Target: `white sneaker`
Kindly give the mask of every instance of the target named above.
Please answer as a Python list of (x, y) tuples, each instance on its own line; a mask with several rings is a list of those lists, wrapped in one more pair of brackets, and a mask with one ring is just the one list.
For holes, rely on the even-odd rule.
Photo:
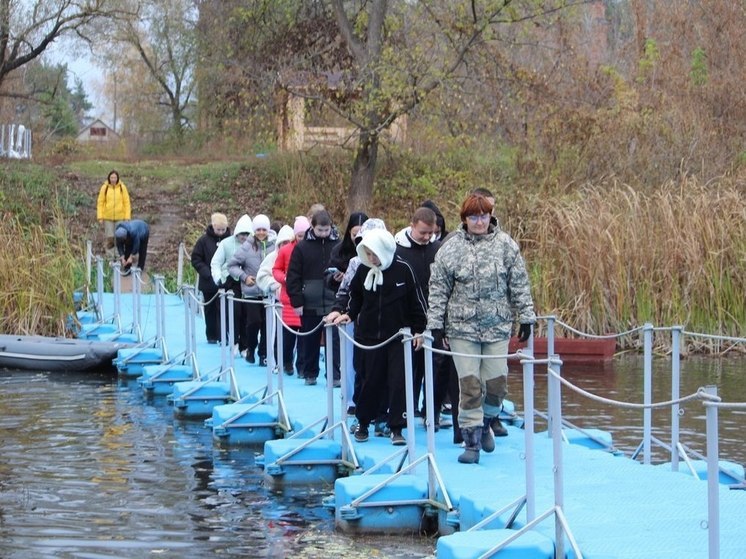
[(446, 427), (452, 427), (453, 425), (452, 416), (449, 412), (448, 414), (441, 414), (440, 419), (440, 426), (445, 428)]
[(239, 354), (241, 357), (245, 359), (247, 354), (247, 350), (241, 350)]

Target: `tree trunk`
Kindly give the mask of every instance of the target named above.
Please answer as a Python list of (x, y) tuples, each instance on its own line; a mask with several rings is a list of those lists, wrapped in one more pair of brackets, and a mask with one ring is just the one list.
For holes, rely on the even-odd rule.
[(347, 204), (348, 213), (359, 211), (369, 212), (372, 204), (373, 186), (377, 163), (378, 141), (378, 134), (361, 131), (353, 167), (349, 194)]

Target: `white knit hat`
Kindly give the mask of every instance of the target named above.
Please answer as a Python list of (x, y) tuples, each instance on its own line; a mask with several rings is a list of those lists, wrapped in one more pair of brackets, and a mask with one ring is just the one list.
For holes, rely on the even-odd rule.
[(259, 229), (264, 229), (268, 231), (270, 230), (270, 221), (269, 217), (263, 214), (257, 214), (253, 220), (253, 230), (255, 231)]

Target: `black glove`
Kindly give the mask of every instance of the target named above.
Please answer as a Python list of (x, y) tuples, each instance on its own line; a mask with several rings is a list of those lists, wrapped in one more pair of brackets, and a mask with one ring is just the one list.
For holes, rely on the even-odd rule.
[(431, 332), (433, 339), (432, 346), (438, 348), (443, 348), (444, 333), (444, 329), (433, 329)]
[(527, 341), (531, 335), (531, 324), (520, 324), (518, 334), (518, 341), (522, 343)]

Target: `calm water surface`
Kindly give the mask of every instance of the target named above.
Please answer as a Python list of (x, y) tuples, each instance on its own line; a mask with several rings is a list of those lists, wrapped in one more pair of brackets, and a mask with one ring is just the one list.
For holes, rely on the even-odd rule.
[(162, 557), (353, 557), (424, 557), (433, 551), (433, 541), (423, 537), (353, 538), (334, 532), (333, 513), (321, 506), (321, 501), (333, 488), (307, 489), (294, 493), (274, 494), (263, 486), (262, 470), (254, 464), (253, 449), (220, 449), (212, 445), (211, 432), (198, 422), (185, 423), (174, 420), (172, 408), (161, 401), (146, 402), (135, 383), (124, 385), (109, 377), (81, 376), (0, 370), (0, 555), (3, 559), (54, 558), (81, 558), (92, 559)]
[[(423, 557), (433, 553), (434, 541), (424, 537), (352, 537), (334, 532), (333, 513), (321, 506), (321, 499), (331, 493), (331, 487), (274, 494), (263, 486), (262, 470), (255, 465), (253, 449), (222, 449), (212, 445), (211, 432), (200, 424), (174, 421), (172, 410), (164, 401), (145, 401), (138, 386), (107, 377), (0, 371), (0, 558), (80, 558), (91, 559), (165, 557), (385, 557)], [(564, 388), (564, 417), (581, 426), (611, 430), (616, 446), (630, 455), (642, 439), (642, 412), (599, 405)], [(623, 401), (642, 402), (642, 364), (639, 358), (617, 360), (612, 367), (576, 369), (565, 368), (562, 375), (589, 391)], [(682, 394), (689, 394), (705, 384), (717, 384), (725, 401), (746, 401), (746, 360), (691, 359), (682, 363)], [(743, 428), (746, 424), (745, 412), (721, 411), (721, 457), (746, 464)], [(681, 416), (682, 442), (704, 453), (704, 411), (701, 403), (689, 403)], [(662, 359), (654, 363), (654, 402), (670, 399), (670, 361)], [(653, 413), (655, 436), (669, 440), (670, 411)], [(521, 370), (511, 370), (509, 386), (518, 411), (522, 413)], [(546, 373), (537, 373), (537, 405), (545, 408)], [(666, 453), (658, 448), (654, 460), (667, 461)]]

